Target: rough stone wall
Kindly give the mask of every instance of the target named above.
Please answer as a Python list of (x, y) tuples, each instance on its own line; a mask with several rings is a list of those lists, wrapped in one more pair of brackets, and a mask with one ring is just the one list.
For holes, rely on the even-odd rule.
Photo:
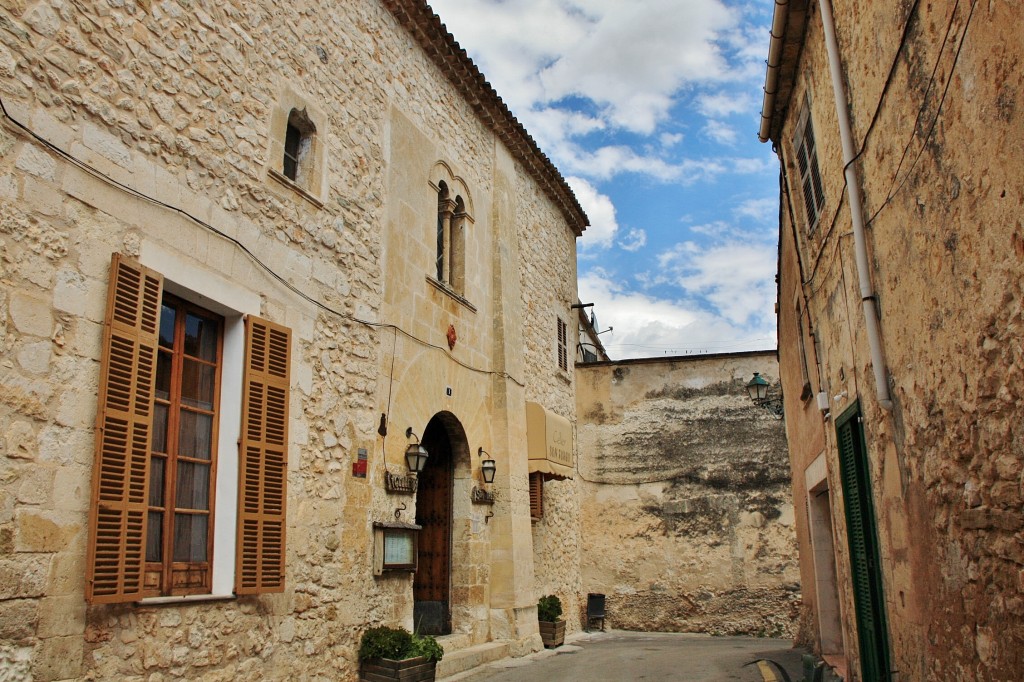
[(774, 382), (778, 366), (773, 352), (601, 363), (578, 368), (578, 430), (583, 537), (583, 593), (605, 593), (608, 625), (625, 629), (792, 636), (799, 608), (799, 573), (795, 555), (794, 518), (782, 422), (750, 402), (745, 386), (755, 370)]
[[(900, 679), (1008, 680), (1024, 676), (1024, 452), (1014, 426), (1024, 414), (1021, 375), (1022, 278), (1024, 179), (1021, 174), (1021, 49), (1016, 34), (1024, 16), (1018, 3), (961, 3), (902, 4), (896, 12), (859, 3), (835, 3), (836, 22), (857, 148), (862, 149), (857, 166), (868, 225), (870, 272), (879, 297), (885, 361), (895, 406), (891, 414), (879, 408), (862, 316), (846, 198), (842, 196), (842, 162), (818, 13), (813, 11), (790, 108), (782, 134), (782, 154), (797, 204), (795, 161), (791, 144), (801, 99), (810, 96), (826, 197), (824, 230), (807, 238), (800, 205), (794, 205), (804, 272), (785, 268), (782, 279), (802, 278), (812, 320), (820, 335), (823, 389), (836, 400), (833, 415), (859, 401), (863, 414), (878, 526), (890, 651)], [(841, 495), (832, 497), (846, 655), (856, 676), (857, 643)], [(840, 489), (834, 426), (826, 426), (828, 476), (833, 491)], [(792, 443), (808, 432), (802, 428), (789, 431)], [(793, 373), (783, 365), (786, 391)]]
[[(548, 229), (558, 221), (557, 209), (550, 202), (538, 201), (526, 207), (518, 216), (519, 251), (535, 257), (520, 259), (526, 375), (531, 378), (526, 388), (527, 400), (538, 402), (547, 409), (572, 421), (576, 415), (575, 394), (576, 375), (573, 368), (576, 312), (570, 306), (577, 301), (575, 252), (566, 238), (571, 232)], [(533, 523), (535, 598), (555, 593), (560, 598), (569, 632), (580, 628), (579, 619), (581, 529), (580, 482), (575, 478), (563, 481), (547, 481), (543, 484), (544, 518)], [(556, 318), (561, 318), (568, 327), (568, 371), (560, 370), (558, 363)], [(527, 179), (520, 170), (517, 179), (518, 184), (526, 183)], [(579, 450), (574, 443), (574, 456)]]
[[(377, 2), (288, 5), (266, 2), (237, 4), (4, 2), (0, 8), (0, 96), (11, 115), (44, 138), (112, 178), (171, 207), (147, 202), (94, 177), (5, 122), (0, 133), (0, 449), (0, 666), (15, 679), (354, 679), (358, 637), (369, 623), (411, 624), (411, 591), (408, 579), (375, 579), (371, 573), (371, 522), (390, 516), (398, 503), (383, 492), (383, 446), (376, 429), (387, 402), (382, 375), (395, 336), (352, 319), (409, 322), (407, 331), (439, 347), (444, 344), (443, 301), (427, 319), (399, 298), (384, 302), (388, 216), (403, 210), (425, 226), (433, 223), (437, 203), (408, 202), (387, 174), (395, 109), (439, 144), (433, 159), (453, 159), (475, 193), (478, 224), (486, 232), (497, 142), (412, 40)], [(293, 329), (286, 592), (282, 594), (185, 605), (86, 606), (83, 596), (86, 533), (100, 349), (110, 258), (118, 250), (160, 270), (165, 262), (197, 277), (177, 282), (196, 291), (239, 290), (259, 314)], [(325, 116), (325, 186), (310, 198), (269, 177), (270, 123), (283, 92), (297, 91)], [(566, 314), (575, 294), (573, 234), (536, 184), (508, 160), (514, 214), (535, 214), (533, 238), (553, 232), (548, 269)], [(449, 361), (428, 371), (431, 391), (454, 385), (469, 417), (471, 446), (487, 445), (496, 389)], [(477, 314), (459, 328), (458, 360), (498, 370), (491, 276), (482, 268), (467, 283), (482, 292)], [(462, 598), (467, 620), (487, 614), (490, 542), (479, 535), (484, 509), (463, 510), (461, 532), (476, 576)], [(571, 383), (548, 375), (539, 384), (519, 371), (514, 375), (565, 415), (572, 411)], [(525, 476), (519, 476), (486, 533), (515, 532), (508, 518), (524, 509)], [(412, 400), (390, 416), (391, 434), (400, 436), (420, 407)], [(293, 286), (331, 308), (324, 311), (297, 295), (245, 254), (242, 246)], [(371, 453), (369, 478), (353, 478), (351, 464), (359, 447)], [(543, 329), (529, 325), (522, 335), (534, 349), (553, 336), (553, 321)], [(505, 634), (526, 638), (530, 632), (496, 633), (476, 622), (466, 627), (472, 641)], [(409, 368), (430, 351), (409, 341), (403, 349)], [(388, 439), (388, 462), (401, 463), (402, 438)], [(470, 256), (486, 262), (490, 237), (475, 242)], [(520, 582), (532, 589), (532, 558), (527, 551)], [(523, 367), (519, 343), (504, 360), (502, 367)], [(515, 423), (504, 428), (508, 443), (522, 443)], [(521, 300), (553, 287), (531, 282)], [(424, 279), (397, 284), (420, 292)], [(558, 571), (579, 571), (572, 562), (558, 564)]]

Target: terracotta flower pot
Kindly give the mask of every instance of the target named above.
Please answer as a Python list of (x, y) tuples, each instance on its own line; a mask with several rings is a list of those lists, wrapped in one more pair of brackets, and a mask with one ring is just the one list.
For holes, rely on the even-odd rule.
[(418, 657), (409, 659), (395, 660), (382, 658), (365, 660), (361, 662), (360, 671), (360, 682), (431, 682), (435, 681), (436, 661), (429, 660), (424, 657)]

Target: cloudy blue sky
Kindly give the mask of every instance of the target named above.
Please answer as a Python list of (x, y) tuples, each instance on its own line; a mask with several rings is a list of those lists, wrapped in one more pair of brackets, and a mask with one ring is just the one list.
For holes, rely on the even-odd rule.
[(614, 328), (601, 337), (612, 359), (774, 348), (776, 336), (774, 312), (778, 198), (778, 165), (769, 148), (756, 139), (773, 3), (712, 0), (430, 0), (431, 6), (569, 182), (592, 223), (578, 244), (580, 300), (594, 303), (600, 329)]

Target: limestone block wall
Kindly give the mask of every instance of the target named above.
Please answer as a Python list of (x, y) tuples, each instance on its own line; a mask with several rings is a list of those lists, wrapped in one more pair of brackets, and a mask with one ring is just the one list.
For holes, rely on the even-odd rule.
[[(49, 142), (44, 144), (7, 120), (0, 127), (0, 665), (14, 679), (354, 679), (359, 634), (371, 623), (413, 625), (410, 580), (373, 578), (371, 523), (393, 517), (396, 500), (383, 492), (384, 459), (401, 467), (404, 427), (425, 421), (439, 403), (465, 417), (470, 447), (491, 445), (509, 473), (496, 519), (482, 525), (484, 510), (459, 501), (459, 534), (472, 568), (459, 579), (465, 642), (508, 637), (530, 641), (534, 557), (529, 526), (523, 439), (525, 395), (541, 397), (565, 415), (573, 409), (571, 378), (524, 371), (542, 363), (538, 349), (553, 340), (554, 323), (521, 325), (517, 307), (544, 291), (549, 310), (575, 300), (574, 237), (564, 218), (386, 9), (370, 1), (289, 5), (267, 2), (223, 5), (14, 2), (0, 7), (0, 96), (9, 115)], [(133, 256), (199, 296), (237, 301), (237, 313), (258, 314), (293, 329), (286, 589), (283, 594), (169, 605), (86, 606), (84, 599), (85, 548), (101, 336), (112, 252)], [(424, 180), (412, 160), (389, 176), (390, 161), (408, 147), (428, 172), (436, 161), (448, 160), (473, 190), (477, 237), (467, 254), (481, 266), (467, 276), (475, 313), (429, 289), (414, 251), (423, 249), (422, 235), (397, 240), (395, 232), (436, 220), (436, 197), (422, 204)], [(276, 177), (272, 124), (297, 97), (321, 123), (323, 182), (301, 191)], [(492, 193), (500, 185), (506, 230), (530, 229), (548, 240), (543, 267), (556, 282), (525, 278), (491, 229)], [(501, 616), (516, 626), (494, 631), (485, 619), (493, 602), (494, 565), (515, 585)], [(445, 348), (450, 315), (460, 336), (452, 360), (428, 346)], [(568, 560), (550, 580), (578, 584), (578, 565)], [(429, 149), (403, 143), (410, 128), (439, 143)], [(422, 396), (451, 386), (455, 400), (428, 405)], [(359, 449), (369, 453), (368, 477), (352, 476)], [(387, 442), (378, 435), (379, 420), (394, 395)], [(396, 349), (397, 391), (384, 376)], [(390, 327), (365, 322), (395, 324), (424, 343), (417, 343)], [(494, 370), (484, 379), (458, 363)], [(110, 180), (80, 168), (78, 159)]]
[(792, 636), (799, 609), (799, 574), (785, 437), (781, 421), (750, 402), (745, 386), (756, 370), (774, 383), (778, 373), (775, 354), (762, 352), (599, 363), (578, 368), (578, 435), (580, 459), (583, 593), (605, 593), (608, 625), (638, 630)]
[[(781, 275), (803, 283), (810, 319), (820, 338), (821, 386), (834, 402), (833, 415), (858, 404), (862, 412), (878, 532), (888, 647), (898, 679), (1014, 680), (1024, 674), (1024, 544), (1021, 540), (1024, 458), (1014, 427), (1024, 411), (1020, 383), (1021, 265), (1023, 181), (1017, 159), (1021, 157), (1021, 53), (1011, 34), (1024, 18), (1020, 5), (939, 3), (903, 7), (897, 12), (856, 3), (834, 3), (835, 19), (858, 159), (856, 167), (867, 219), (870, 276), (878, 296), (887, 380), (895, 407), (889, 413), (879, 405), (859, 298), (859, 283), (851, 241), (846, 238), (850, 215), (843, 189), (842, 158), (820, 20), (814, 2), (789, 109), (780, 135), (782, 159), (794, 189), (796, 158), (791, 145), (802, 101), (810, 101), (826, 198), (825, 229), (809, 235), (797, 194), (782, 229), (796, 228), (796, 248), (805, 267), (802, 273), (791, 264)], [(851, 675), (859, 675), (857, 631), (834, 425), (825, 425), (825, 457), (833, 501), (842, 634)], [(810, 433), (804, 428), (793, 428), (790, 441)]]
[[(537, 201), (526, 206), (517, 216), (518, 252), (531, 257), (519, 259), (519, 275), (522, 282), (521, 308), (524, 345), (524, 373), (529, 378), (526, 388), (526, 399), (541, 404), (548, 410), (573, 421), (576, 409), (575, 398), (577, 376), (574, 370), (576, 312), (570, 306), (577, 301), (576, 283), (576, 260), (572, 242), (567, 241), (568, 228), (550, 229), (559, 222), (554, 205)], [(560, 597), (569, 632), (579, 629), (581, 528), (580, 483), (577, 477), (570, 480), (544, 482), (544, 518), (532, 524), (535, 588), (535, 599), (550, 594)], [(568, 325), (568, 370), (562, 370), (558, 365), (557, 318)], [(519, 482), (525, 492), (529, 481), (522, 477)], [(517, 183), (526, 181), (520, 170)], [(574, 442), (574, 457), (579, 454)]]

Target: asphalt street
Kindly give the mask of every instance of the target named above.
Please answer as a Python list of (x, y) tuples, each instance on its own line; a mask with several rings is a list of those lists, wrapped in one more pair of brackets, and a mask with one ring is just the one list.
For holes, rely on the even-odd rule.
[(774, 665), (757, 661), (774, 661), (782, 665), (792, 682), (802, 681), (801, 656), (805, 651), (793, 648), (790, 640), (743, 637), (715, 637), (691, 634), (611, 631), (586, 634), (575, 637), (561, 647), (520, 658), (501, 660), (450, 678), (445, 682), (621, 682), (639, 680), (646, 682), (670, 681), (685, 682), (785, 682), (787, 678)]

